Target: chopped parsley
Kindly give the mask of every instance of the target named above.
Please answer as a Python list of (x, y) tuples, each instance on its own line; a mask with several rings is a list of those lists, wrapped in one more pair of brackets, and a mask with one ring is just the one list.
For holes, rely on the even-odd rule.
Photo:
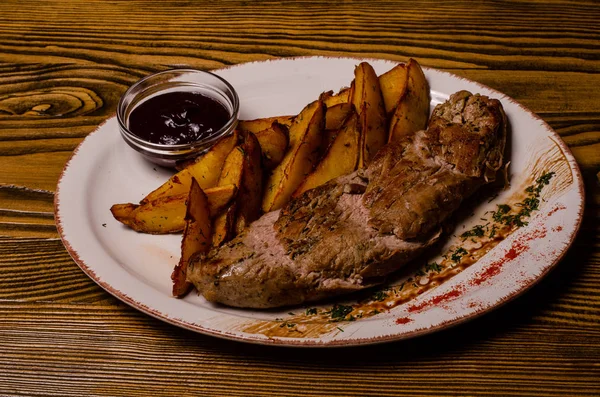
[(504, 204), (500, 204), (496, 206), (498, 207), (497, 211), (494, 211), (492, 216), (495, 222), (504, 223), (503, 218), (511, 211), (511, 207), (508, 205)]
[(457, 263), (461, 261), (462, 257), (468, 253), (464, 248), (460, 247), (453, 252), (450, 259), (453, 261)]
[(469, 237), (482, 237), (485, 233), (484, 227), (487, 225), (476, 225), (470, 230), (463, 233), (460, 237), (465, 239)]
[(539, 195), (544, 186), (548, 185), (551, 179), (555, 174), (554, 172), (549, 172), (545, 174), (544, 174), (536, 179), (535, 184), (536, 185), (529, 186), (525, 191), (528, 193), (533, 193)]
[(532, 212), (539, 209), (540, 199), (539, 197), (544, 186), (548, 185), (551, 179), (556, 174), (553, 172), (548, 172), (537, 178), (534, 184), (526, 188), (525, 191), (529, 195), (521, 202), (514, 205), (520, 208), (519, 212), (510, 215), (511, 207), (505, 204), (499, 205), (497, 211), (493, 211), (493, 218), (496, 222), (504, 225), (521, 227), (527, 225), (527, 222), (522, 219), (528, 217), (532, 214)]
[(317, 308), (307, 308), (306, 311), (306, 315), (316, 315), (317, 313)]
[(333, 307), (328, 313), (333, 321), (343, 321), (348, 314), (352, 312), (353, 309), (352, 306), (342, 305), (337, 305), (337, 304), (333, 306)]

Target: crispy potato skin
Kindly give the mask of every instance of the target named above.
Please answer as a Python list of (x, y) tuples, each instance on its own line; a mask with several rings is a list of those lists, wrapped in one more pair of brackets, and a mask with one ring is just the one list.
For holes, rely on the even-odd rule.
[(221, 213), (213, 220), (213, 224), (212, 229), (213, 229), (212, 242), (212, 247), (218, 247), (225, 243), (234, 237), (235, 215), (237, 207), (236, 206), (236, 202), (233, 203)]
[(337, 94), (333, 94), (333, 91), (328, 91), (321, 94), (320, 99), (324, 103), (327, 108), (334, 106), (341, 103), (346, 103), (350, 102), (351, 92), (351, 87), (345, 87), (340, 90)]
[(242, 132), (242, 137), (244, 142), (241, 146), (243, 157), (242, 175), (237, 198), (237, 209), (235, 219), (235, 234), (239, 234), (248, 225), (260, 216), (263, 190), (263, 170), (261, 164), (261, 147), (257, 138), (252, 132)]
[[(186, 202), (188, 197), (187, 193), (163, 197), (139, 205), (131, 204), (116, 204), (111, 207), (111, 210), (116, 219), (138, 232), (153, 234), (164, 234), (180, 232), (184, 229), (185, 225)], [(237, 193), (237, 187), (232, 184), (216, 187), (204, 191), (207, 197), (210, 216), (215, 216), (233, 200)]]
[(297, 197), (306, 191), (312, 189), (340, 176), (348, 174), (352, 172), (357, 168), (359, 156), (361, 136), (360, 126), (358, 116), (355, 111), (346, 121), (323, 157), (313, 172), (306, 177), (292, 197)]
[(239, 146), (237, 146), (231, 150), (231, 151), (224, 161), (219, 177), (217, 184), (219, 186), (230, 184), (238, 186), (241, 184), (242, 176), (243, 172), (244, 154), (243, 149)]
[(288, 127), (293, 123), (295, 116), (289, 115), (282, 116), (262, 118), (250, 120), (240, 120), (237, 128), (241, 130), (254, 133), (258, 133), (271, 127), (275, 123), (279, 124), (283, 126)]
[(180, 261), (174, 270), (171, 277), (173, 282), (173, 296), (180, 298), (184, 297), (192, 288), (192, 284), (186, 280), (188, 264), (191, 257), (196, 254), (208, 252), (211, 246), (212, 236), (211, 223), (208, 199), (195, 179), (192, 179), (185, 219), (185, 227), (182, 240)]
[(332, 143), (340, 129), (342, 128), (346, 120), (355, 112), (354, 105), (348, 102), (340, 103), (327, 108), (326, 117), (325, 130), (324, 132), (323, 145), (328, 148)]
[(238, 132), (234, 131), (232, 135), (225, 136), (212, 146), (204, 155), (174, 175), (165, 183), (142, 199), (140, 203), (143, 203), (154, 200), (160, 197), (176, 195), (189, 192), (192, 178), (195, 178), (202, 189), (207, 189), (216, 186), (219, 178), (219, 171), (222, 167), (227, 156), (238, 143)]
[(407, 64), (399, 64), (380, 76), (379, 80), (387, 116), (389, 120), (393, 114), (398, 105), (400, 99), (407, 90), (408, 72)]
[(290, 148), (283, 160), (272, 172), (267, 181), (262, 206), (264, 213), (275, 210), (285, 205), (307, 174), (311, 172), (320, 157), (319, 151), (322, 141), (325, 124), (325, 117), (326, 107), (322, 101), (317, 100), (304, 108), (290, 127)]
[(407, 65), (407, 79), (406, 88), (399, 100), (398, 104), (390, 122), (389, 141), (399, 140), (411, 135), (415, 132), (426, 128), (429, 115), (429, 105), (430, 101), (429, 94), (429, 87), (427, 81), (421, 68), (417, 61), (410, 59)]
[(114, 218), (120, 222), (126, 225), (131, 227), (131, 218), (133, 211), (140, 206), (135, 204), (129, 203), (125, 203), (123, 204), (115, 204), (111, 206), (110, 210)]
[(264, 167), (268, 169), (273, 169), (282, 161), (287, 151), (289, 143), (289, 136), (288, 127), (277, 122), (273, 122), (269, 128), (256, 132), (255, 135), (260, 145)]
[(362, 133), (361, 138), (361, 146), (359, 162), (359, 168), (366, 167), (381, 147), (387, 143), (388, 134), (387, 129), (387, 122), (383, 98), (380, 85), (379, 80), (372, 66), (366, 62), (362, 62), (355, 68), (355, 77), (352, 92), (352, 102), (359, 115), (359, 119)]

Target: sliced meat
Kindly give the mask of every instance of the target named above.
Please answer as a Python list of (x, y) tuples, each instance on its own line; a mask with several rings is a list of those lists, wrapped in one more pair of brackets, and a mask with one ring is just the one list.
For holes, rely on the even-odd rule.
[(427, 131), (421, 131), (397, 145), (388, 145), (379, 152), (377, 162), (366, 171), (370, 182), (363, 200), (369, 211), (369, 225), (384, 233), (393, 233), (401, 239), (412, 239), (419, 238), (434, 230), (469, 196), (484, 183), (492, 181), (502, 164), (506, 137), (507, 120), (500, 101), (462, 91), (451, 96), (448, 102), (435, 107)]
[(360, 290), (382, 282), (385, 277), (410, 261), (439, 239), (442, 222), (471, 194), (481, 185), (492, 178), (501, 166), (506, 134), (506, 118), (499, 101), (462, 91), (455, 94), (445, 103), (436, 107), (431, 118), (429, 128), (399, 142), (389, 144), (381, 150), (368, 168), (340, 178), (305, 193), (280, 210), (265, 214), (241, 234), (224, 246), (192, 260), (188, 270), (188, 279), (207, 300), (237, 307), (266, 308), (299, 304)]

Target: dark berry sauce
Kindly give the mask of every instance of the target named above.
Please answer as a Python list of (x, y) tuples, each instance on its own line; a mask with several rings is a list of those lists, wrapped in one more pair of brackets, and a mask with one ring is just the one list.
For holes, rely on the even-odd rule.
[(197, 92), (178, 91), (158, 95), (147, 100), (133, 110), (129, 117), (129, 130), (135, 135), (144, 140), (152, 143), (173, 145), (191, 143), (210, 136), (222, 128), (229, 121), (230, 115), (224, 105), (209, 97)]

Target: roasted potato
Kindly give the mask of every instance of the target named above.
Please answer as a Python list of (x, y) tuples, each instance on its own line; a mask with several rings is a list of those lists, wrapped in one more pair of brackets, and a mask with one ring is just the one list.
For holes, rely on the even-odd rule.
[(213, 232), (212, 237), (212, 247), (218, 247), (233, 238), (235, 233), (235, 214), (237, 209), (236, 202), (232, 202), (227, 209), (219, 214), (213, 221), (212, 228)]
[(337, 134), (342, 127), (347, 118), (354, 112), (354, 106), (350, 103), (338, 103), (327, 109), (326, 116), (326, 124), (324, 133), (323, 144), (324, 147), (328, 147), (331, 145)]
[(398, 140), (415, 132), (426, 128), (429, 112), (429, 105), (430, 101), (429, 94), (429, 87), (427, 81), (421, 68), (417, 61), (410, 59), (407, 65), (407, 85), (403, 94), (400, 98), (395, 111), (390, 122), (389, 137), (389, 141)]
[(216, 143), (201, 157), (196, 161), (174, 175), (166, 182), (158, 188), (146, 196), (140, 203), (148, 202), (164, 196), (170, 196), (184, 193), (188, 195), (191, 184), (192, 177), (196, 178), (198, 183), (202, 189), (207, 189), (216, 186), (218, 181), (219, 175), (225, 159), (238, 142), (238, 134), (235, 130), (232, 135), (225, 136)]
[(293, 193), (308, 173), (312, 171), (320, 156), (320, 147), (322, 143), (326, 108), (320, 99), (306, 106), (296, 118), (289, 129), (290, 139), (290, 148), (282, 161), (272, 172), (268, 179), (262, 204), (263, 211), (267, 212), (275, 210), (287, 203)]
[(312, 189), (340, 176), (351, 173), (356, 169), (358, 164), (361, 138), (359, 119), (357, 113), (353, 111), (350, 117), (346, 121), (336, 136), (333, 142), (329, 147), (326, 153), (313, 172), (306, 177), (293, 195), (295, 197), (308, 190)]
[(237, 197), (237, 211), (235, 217), (235, 235), (239, 234), (245, 227), (260, 216), (261, 210), (263, 187), (263, 171), (261, 165), (261, 147), (258, 140), (254, 134), (250, 132), (241, 132), (241, 136), (243, 140), (241, 147), (243, 154), (243, 162), (241, 182), (239, 186), (239, 191)]
[(140, 206), (132, 203), (125, 203), (123, 204), (115, 204), (111, 206), (110, 210), (114, 218), (125, 225), (130, 226), (130, 221), (133, 211)]
[(188, 203), (185, 216), (185, 228), (182, 239), (180, 260), (174, 269), (171, 278), (173, 282), (173, 287), (172, 292), (174, 297), (183, 298), (192, 288), (192, 284), (187, 281), (187, 269), (190, 258), (197, 253), (205, 253), (211, 248), (212, 235), (209, 205), (207, 197), (202, 190), (196, 180), (192, 177), (190, 191), (187, 201)]
[(343, 102), (345, 103), (340, 103), (327, 108), (325, 130), (339, 130), (342, 126), (348, 117), (352, 114), (353, 110), (353, 105), (348, 102)]
[(228, 185), (232, 184), (239, 187), (241, 183), (244, 163), (244, 152), (241, 146), (236, 146), (228, 155), (225, 160), (218, 179), (217, 185), (219, 186)]
[(328, 91), (321, 94), (320, 100), (324, 102), (325, 106), (328, 108), (341, 103), (346, 103), (350, 102), (350, 98), (351, 92), (350, 87), (345, 87), (340, 90), (337, 94), (333, 94), (333, 91)]
[(361, 143), (359, 162), (359, 168), (366, 167), (377, 152), (387, 141), (388, 135), (386, 114), (382, 95), (379, 80), (372, 66), (366, 62), (362, 62), (355, 68), (355, 77), (351, 91), (351, 101), (359, 115), (362, 142)]
[(289, 127), (292, 123), (295, 117), (290, 115), (286, 115), (280, 116), (262, 118), (250, 120), (240, 120), (238, 124), (238, 129), (254, 133), (257, 133), (266, 129), (270, 128), (275, 122), (284, 126)]
[(405, 93), (407, 85), (408, 69), (407, 64), (399, 64), (385, 73), (379, 76), (379, 80), (387, 116), (391, 118), (397, 106), (400, 99)]
[[(116, 204), (111, 207), (111, 211), (116, 219), (134, 230), (138, 232), (153, 234), (165, 234), (179, 232), (183, 230), (185, 225), (184, 218), (186, 211), (186, 204), (187, 194), (180, 194), (172, 196), (165, 196), (145, 203), (140, 205), (128, 204)], [(204, 193), (207, 197), (210, 214), (208, 216), (215, 216), (230, 203), (237, 193), (237, 187), (232, 184), (207, 189)], [(126, 208), (125, 212), (122, 208)]]
[(255, 135), (258, 140), (262, 153), (263, 163), (266, 169), (273, 169), (282, 161), (286, 153), (289, 143), (289, 135), (287, 127), (275, 121), (269, 128), (256, 132)]

